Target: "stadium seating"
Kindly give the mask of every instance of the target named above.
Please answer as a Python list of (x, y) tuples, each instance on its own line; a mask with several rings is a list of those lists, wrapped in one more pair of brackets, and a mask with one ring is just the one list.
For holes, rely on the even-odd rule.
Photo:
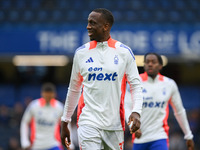
[(0, 0), (0, 24), (4, 27), (8, 25), (15, 27), (19, 24), (29, 25), (40, 24), (47, 25), (50, 23), (56, 26), (56, 25), (68, 22), (73, 24), (74, 23), (82, 23), (86, 20), (89, 13), (92, 9), (99, 7), (103, 7), (107, 8), (112, 11), (118, 24), (125, 23), (130, 23), (134, 24), (139, 22), (148, 23), (153, 23), (157, 22), (162, 23), (174, 23), (179, 24), (186, 23), (190, 24), (199, 23), (200, 14), (200, 10), (198, 6), (200, 6), (200, 0), (190, 0), (192, 1), (184, 0), (126, 0), (118, 0), (114, 1), (106, 0), (97, 1), (93, 0), (37, 0)]
[(3, 85), (5, 84), (1, 84), (0, 87), (0, 102), (1, 106), (2, 104), (4, 105), (13, 106), (13, 105), (15, 102), (16, 97), (16, 93), (14, 85), (7, 84)]

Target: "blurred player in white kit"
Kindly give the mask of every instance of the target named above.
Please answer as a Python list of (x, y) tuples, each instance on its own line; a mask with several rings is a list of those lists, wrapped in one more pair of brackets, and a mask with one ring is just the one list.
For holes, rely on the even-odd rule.
[(67, 147), (70, 145), (70, 133), (67, 126), (71, 119), (71, 117), (79, 101), (78, 110), (78, 116), (77, 120), (79, 144), (81, 150), (98, 150), (102, 149), (107, 150), (123, 150), (125, 121), (124, 102), (124, 97), (126, 89), (126, 81), (130, 82), (131, 94), (134, 95), (133, 99), (133, 108), (130, 113), (130, 123), (132, 122), (131, 130), (134, 132), (140, 128), (140, 116), (142, 105), (142, 89), (136, 64), (134, 55), (129, 47), (111, 38), (110, 32), (114, 19), (112, 13), (106, 9), (102, 8), (98, 8), (89, 13), (87, 28), (90, 41), (76, 50), (74, 58), (70, 84), (64, 108), (64, 112), (62, 117), (61, 130), (61, 137), (63, 145)]
[[(23, 149), (28, 150), (63, 150), (60, 137), (60, 118), (63, 112), (63, 104), (57, 100), (55, 99), (56, 93), (56, 89), (54, 85), (50, 83), (44, 83), (41, 89), (41, 95), (42, 97), (38, 99), (32, 101), (27, 108), (23, 116), (21, 123), (20, 131), (21, 139), (21, 145)], [(29, 131), (30, 129), (30, 133), (29, 135)]]
[[(174, 80), (162, 75), (159, 73), (163, 66), (163, 64), (161, 56), (155, 53), (147, 53), (144, 57), (144, 67), (145, 73), (140, 74), (141, 81), (143, 86), (143, 107), (141, 115), (141, 128), (133, 135), (133, 139), (134, 143), (133, 146), (133, 150), (168, 150), (168, 133), (169, 127), (167, 123), (168, 116), (169, 110), (168, 106), (169, 104), (173, 107), (174, 114), (185, 136), (184, 137), (188, 150), (194, 150), (194, 146), (193, 137), (189, 126), (185, 109), (184, 109), (178, 88)], [(128, 116), (129, 110), (131, 110), (131, 99), (130, 90), (128, 87), (125, 98), (125, 109)]]

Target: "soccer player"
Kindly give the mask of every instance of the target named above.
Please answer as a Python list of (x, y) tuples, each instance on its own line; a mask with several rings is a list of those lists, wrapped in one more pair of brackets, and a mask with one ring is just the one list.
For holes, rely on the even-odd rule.
[[(133, 99), (134, 105), (130, 115), (130, 123), (133, 122), (131, 129), (134, 132), (140, 128), (140, 116), (142, 105), (142, 89), (134, 56), (131, 49), (122, 43), (111, 38), (110, 32), (114, 19), (112, 13), (106, 9), (102, 8), (96, 8), (89, 15), (87, 28), (89, 37), (91, 42), (85, 44), (76, 50), (74, 58), (72, 71), (69, 88), (64, 108), (61, 125), (61, 139), (64, 146), (68, 147), (70, 143), (70, 133), (67, 127), (68, 123), (71, 121), (71, 117), (79, 101), (77, 122), (78, 128), (78, 134), (80, 149), (85, 150), (98, 150), (103, 149), (122, 150), (124, 141), (125, 114), (124, 109), (124, 99), (126, 88), (126, 81), (130, 82), (131, 94), (134, 95)], [(82, 86), (82, 93), (80, 97), (81, 90)]]
[[(55, 99), (56, 91), (55, 87), (52, 83), (47, 83), (42, 86), (41, 91), (41, 96), (43, 97), (32, 101), (28, 106), (23, 116), (21, 123), (20, 131), (21, 137), (21, 145), (23, 149), (28, 150), (59, 150), (63, 149), (62, 146), (60, 138), (60, 117), (62, 116), (63, 110), (63, 104), (57, 100)], [(29, 125), (30, 127), (30, 137), (29, 134)]]
[[(178, 88), (174, 80), (162, 75), (159, 73), (163, 66), (163, 64), (161, 56), (155, 53), (147, 53), (144, 57), (144, 67), (145, 73), (141, 74), (140, 75), (143, 87), (143, 107), (141, 115), (141, 127), (133, 136), (134, 143), (133, 146), (133, 150), (168, 150), (168, 132), (169, 128), (167, 122), (169, 110), (168, 106), (169, 104), (173, 107), (174, 114), (181, 128), (184, 133), (188, 150), (193, 150), (194, 148), (193, 136), (190, 129), (187, 118), (185, 109), (184, 109)], [(127, 114), (131, 109), (131, 98), (130, 91), (128, 88), (125, 98), (125, 109)]]

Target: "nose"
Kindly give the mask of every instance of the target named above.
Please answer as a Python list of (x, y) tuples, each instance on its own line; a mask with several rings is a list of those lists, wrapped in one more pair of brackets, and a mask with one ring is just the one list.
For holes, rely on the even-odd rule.
[(88, 22), (86, 29), (88, 30), (92, 28), (91, 27)]
[(151, 62), (150, 61), (147, 65), (150, 67), (151, 67), (153, 63)]

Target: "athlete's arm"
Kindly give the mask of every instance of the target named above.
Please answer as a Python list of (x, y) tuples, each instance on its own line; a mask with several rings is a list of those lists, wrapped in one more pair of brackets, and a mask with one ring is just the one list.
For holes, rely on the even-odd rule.
[[(63, 107), (64, 107), (62, 103), (59, 102), (59, 107), (60, 105), (59, 110), (59, 118), (61, 117), (63, 113)], [(68, 150), (74, 150), (74, 145), (72, 140), (71, 140)], [(68, 127), (70, 128), (68, 128), (70, 132), (71, 128), (71, 124), (70, 122)], [(59, 121), (60, 122), (58, 122), (61, 128), (61, 123), (60, 118)], [(60, 129), (59, 132), (60, 134)], [(73, 136), (72, 134), (71, 137)], [(67, 123), (67, 125), (68, 125), (68, 124)], [(66, 132), (65, 131), (65, 133), (66, 133)]]
[[(127, 84), (126, 92), (124, 101), (125, 111), (126, 122), (127, 122), (128, 124), (130, 115), (132, 112), (132, 107), (133, 105), (132, 104), (130, 90), (130, 86)], [(140, 129), (138, 129), (135, 133), (135, 137), (138, 138), (140, 138), (142, 134)], [(131, 125), (128, 126), (131, 128)], [(131, 131), (130, 131), (131, 133), (133, 132)]]
[[(78, 103), (78, 100), (80, 96), (81, 91), (82, 79), (82, 78), (79, 71), (78, 59), (77, 52), (74, 57), (73, 65), (72, 70), (70, 82), (70, 84), (68, 89), (68, 93), (66, 99), (64, 108), (63, 115), (61, 118), (61, 138), (62, 144), (66, 146), (68, 148), (70, 144), (70, 133), (68, 127), (68, 123), (71, 122), (71, 117), (73, 114), (76, 107)], [(67, 141), (66, 143), (66, 139), (67, 137)]]
[(29, 138), (29, 126), (32, 116), (32, 110), (33, 108), (32, 103), (30, 103), (23, 115), (21, 122), (20, 129), (20, 137), (21, 145), (23, 149), (28, 150), (31, 148), (31, 144)]
[(178, 88), (175, 82), (173, 80), (172, 85), (173, 91), (170, 103), (173, 109), (175, 117), (184, 134), (184, 139), (187, 140), (186, 144), (188, 148), (189, 149), (193, 150), (194, 148), (193, 135), (190, 129), (189, 124), (187, 118), (186, 112), (183, 106), (180, 94), (178, 90)]
[(132, 101), (133, 106), (132, 113), (130, 115), (128, 124), (129, 126), (132, 122), (131, 129), (130, 128), (132, 134), (140, 128), (140, 115), (141, 113), (143, 100), (142, 95), (142, 88), (141, 83), (139, 77), (139, 75), (136, 63), (135, 58), (130, 48), (129, 54), (127, 58), (127, 65), (126, 70), (127, 80), (130, 86), (131, 99)]

